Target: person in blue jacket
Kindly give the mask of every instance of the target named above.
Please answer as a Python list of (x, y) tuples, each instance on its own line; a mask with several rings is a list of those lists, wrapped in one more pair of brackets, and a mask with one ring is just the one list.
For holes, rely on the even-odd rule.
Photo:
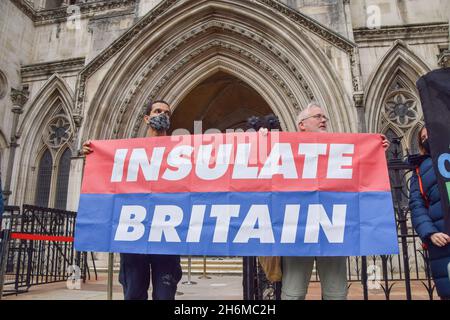
[(422, 128), (419, 133), (418, 138), (419, 147), (421, 156), (416, 158), (412, 163), (416, 166), (416, 171), (413, 176), (411, 181), (410, 196), (410, 206), (413, 226), (419, 236), (425, 245), (429, 252), (431, 271), (439, 297), (444, 300), (450, 300), (450, 284), (448, 266), (450, 262), (450, 236), (445, 233), (444, 213), (442, 212), (440, 193), (438, 187), (436, 174), (433, 167), (428, 139), (428, 133), (426, 128)]

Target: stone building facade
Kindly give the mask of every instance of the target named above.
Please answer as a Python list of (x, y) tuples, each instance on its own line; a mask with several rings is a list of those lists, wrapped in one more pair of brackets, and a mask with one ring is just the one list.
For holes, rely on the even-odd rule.
[(203, 130), (237, 128), (251, 115), (263, 115), (273, 112), (280, 118), (284, 130), (295, 131), (295, 115), (312, 100), (322, 104), (331, 118), (331, 130), (343, 132), (384, 132), (391, 138), (402, 137), (403, 152), (416, 150), (414, 137), (423, 119), (415, 83), (421, 75), (448, 64), (450, 0), (122, 0), (0, 0), (0, 166), (4, 195), (12, 205), (31, 204), (77, 210), (84, 160), (77, 155), (82, 142), (88, 139), (116, 139), (142, 136), (145, 131), (142, 118), (146, 102), (162, 97), (173, 105), (173, 127), (193, 130), (193, 121), (202, 120)]

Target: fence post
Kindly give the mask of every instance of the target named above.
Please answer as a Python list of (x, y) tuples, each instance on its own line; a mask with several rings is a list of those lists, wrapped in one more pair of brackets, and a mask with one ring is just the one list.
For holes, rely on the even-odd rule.
[(113, 296), (113, 277), (114, 257), (114, 253), (109, 253), (108, 260), (108, 272), (107, 291), (107, 300), (112, 300)]
[(207, 276), (206, 271), (206, 256), (203, 256), (203, 275), (198, 278), (201, 279), (211, 279), (211, 277)]
[(10, 230), (6, 229), (1, 232), (2, 237), (0, 257), (0, 301), (2, 298), (3, 294), (4, 280), (6, 269), (6, 265), (8, 254), (8, 247), (10, 235)]
[(244, 300), (255, 300), (255, 273), (257, 272), (255, 266), (254, 257), (243, 257), (243, 291)]
[(368, 286), (367, 281), (368, 283), (367, 268), (367, 257), (365, 256), (362, 257), (362, 262), (361, 279), (363, 287), (363, 294), (365, 302), (367, 299), (368, 301)]
[(188, 281), (182, 282), (183, 284), (190, 285), (194, 285), (197, 283), (192, 281), (191, 280), (191, 256), (188, 256)]

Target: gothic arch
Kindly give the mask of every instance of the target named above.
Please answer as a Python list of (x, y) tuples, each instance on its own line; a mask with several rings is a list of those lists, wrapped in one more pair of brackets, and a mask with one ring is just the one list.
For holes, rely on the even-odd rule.
[[(78, 78), (76, 111), (84, 118), (80, 139), (130, 137), (136, 135), (139, 130), (139, 117), (143, 112), (145, 103), (156, 96), (166, 98), (176, 109), (177, 103), (190, 89), (207, 77), (209, 72), (226, 71), (246, 82), (265, 98), (288, 130), (295, 130), (295, 114), (313, 99), (324, 105), (332, 119), (331, 127), (338, 131), (356, 131), (356, 114), (351, 100), (338, 79), (337, 72), (322, 51), (307, 34), (312, 32), (328, 41), (349, 55), (353, 52), (353, 44), (292, 10), (288, 10), (276, 1), (261, 0), (244, 2), (235, 0), (220, 1), (216, 0), (169, 1), (158, 6), (83, 70)], [(105, 63), (109, 67), (96, 91), (89, 86), (90, 77)], [(118, 53), (113, 51), (114, 46), (120, 46)], [(89, 87), (91, 92), (85, 90)]]
[(419, 100), (419, 96), (415, 84), (420, 77), (431, 70), (417, 55), (410, 50), (405, 42), (397, 40), (383, 58), (370, 78), (367, 88), (368, 88), (365, 100), (366, 112), (366, 118), (369, 132), (377, 132), (381, 129), (379, 122), (386, 98), (389, 93), (390, 88), (397, 80)]
[[(37, 168), (39, 161), (44, 149), (50, 149), (54, 164), (60, 150), (65, 148), (72, 138), (75, 126), (72, 119), (73, 93), (66, 83), (58, 74), (54, 74), (39, 91), (30, 105), (18, 130), (20, 137), (20, 153), (17, 154), (19, 161), (19, 166), (15, 166), (15, 174), (17, 181), (25, 181), (18, 185), (15, 198), (20, 204), (24, 201), (35, 201), (29, 197), (35, 194), (37, 178)], [(69, 132), (67, 140), (54, 150), (49, 143), (44, 141), (43, 136), (47, 129), (47, 125), (59, 120), (63, 121)]]

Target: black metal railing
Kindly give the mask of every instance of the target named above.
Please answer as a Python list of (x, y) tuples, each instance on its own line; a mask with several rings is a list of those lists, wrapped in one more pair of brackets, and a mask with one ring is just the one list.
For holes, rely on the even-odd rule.
[[(74, 251), (73, 242), (58, 239), (73, 238), (74, 232), (76, 212), (25, 205), (21, 209), (17, 207), (6, 207), (3, 215), (0, 219), (2, 248), (0, 255), (3, 267), (0, 272), (3, 282), (3, 295), (27, 292), (30, 286), (65, 281), (74, 273), (74, 266), (78, 266), (82, 280), (86, 281), (86, 275), (90, 276), (87, 264), (87, 253)], [(49, 240), (41, 237), (62, 237)]]

